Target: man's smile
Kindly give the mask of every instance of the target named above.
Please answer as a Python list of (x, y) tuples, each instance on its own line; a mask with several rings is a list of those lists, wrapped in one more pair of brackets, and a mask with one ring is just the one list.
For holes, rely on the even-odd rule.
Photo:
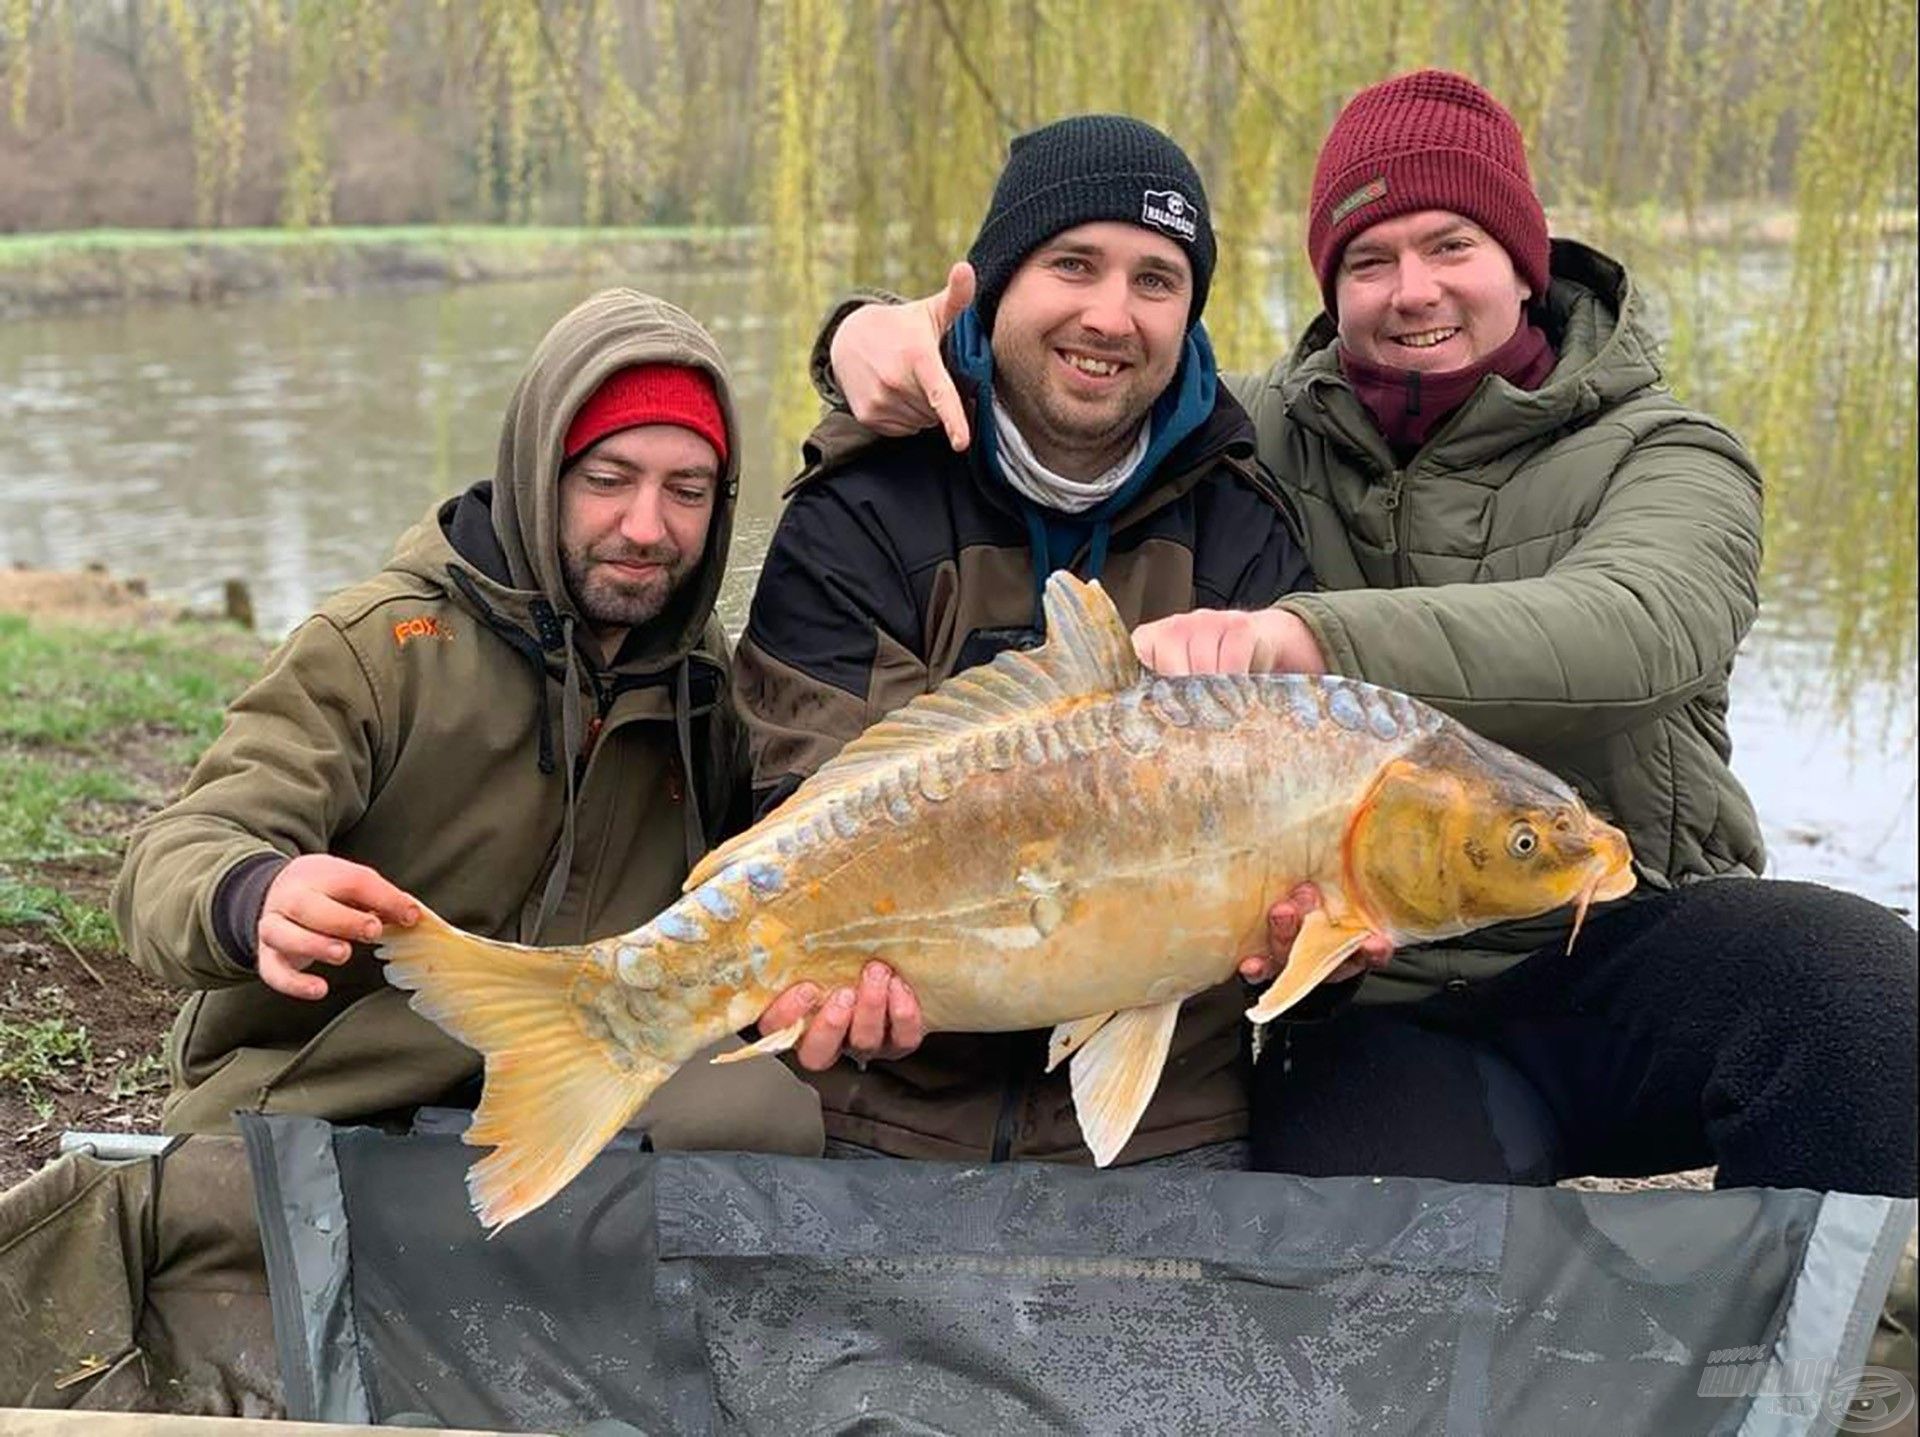
[(1055, 350), (1056, 356), (1077, 376), (1097, 381), (1112, 379), (1131, 367), (1125, 362), (1115, 358), (1101, 356), (1082, 350), (1061, 348)]
[(1390, 342), (1399, 346), (1415, 349), (1426, 349), (1434, 347), (1452, 338), (1461, 332), (1460, 326), (1446, 326), (1390, 336)]

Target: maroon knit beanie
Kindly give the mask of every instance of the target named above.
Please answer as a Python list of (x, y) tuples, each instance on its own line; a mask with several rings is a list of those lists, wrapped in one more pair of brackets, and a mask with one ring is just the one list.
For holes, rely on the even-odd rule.
[(1522, 136), (1511, 114), (1480, 86), (1461, 75), (1430, 69), (1396, 77), (1358, 93), (1340, 112), (1319, 153), (1311, 193), (1307, 246), (1329, 313), (1335, 312), (1334, 279), (1342, 253), (1350, 239), (1384, 220), (1425, 210), (1449, 210), (1475, 222), (1500, 244), (1536, 297), (1545, 295), (1549, 281), (1549, 240), (1544, 213), (1531, 181)]

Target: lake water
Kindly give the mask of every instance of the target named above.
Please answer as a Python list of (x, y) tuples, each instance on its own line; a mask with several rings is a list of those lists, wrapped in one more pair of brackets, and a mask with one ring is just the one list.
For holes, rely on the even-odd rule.
[[(283, 633), (323, 595), (376, 569), (397, 534), (439, 498), (491, 472), (501, 413), (528, 352), (553, 319), (593, 286), (581, 281), (264, 299), (219, 306), (151, 307), (0, 323), (0, 563), (65, 569), (99, 562), (118, 575), (145, 577), (154, 595), (214, 607), (229, 576), (247, 580), (263, 630)], [(1878, 677), (1838, 681), (1829, 658), (1843, 589), (1822, 609), (1773, 595), (1734, 672), (1735, 767), (1760, 804), (1776, 873), (1846, 886), (1912, 914), (1916, 905), (1916, 655), (1891, 655)], [(804, 364), (804, 355), (775, 353), (777, 327), (759, 320), (756, 287), (736, 270), (647, 276), (645, 285), (703, 318), (732, 362), (746, 458), (740, 518), (722, 614), (738, 626), (795, 454), (776, 450), (769, 419), (772, 379)]]

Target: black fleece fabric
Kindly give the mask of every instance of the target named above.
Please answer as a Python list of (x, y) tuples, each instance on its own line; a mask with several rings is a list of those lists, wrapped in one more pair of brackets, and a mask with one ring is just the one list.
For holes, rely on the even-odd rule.
[(1917, 1191), (1916, 930), (1879, 904), (1814, 884), (1728, 877), (1633, 901), (1591, 923), (1571, 951), (1543, 948), (1497, 978), (1475, 986), (1460, 984), (1416, 1005), (1352, 1006), (1325, 1022), (1287, 1025), (1274, 1032), (1256, 1068), (1252, 1101), (1253, 1167), (1312, 1176), (1370, 1173), (1540, 1185), (1575, 1175), (1640, 1176), (1718, 1164), (1717, 1185), (1807, 1188), (1913, 1197)]

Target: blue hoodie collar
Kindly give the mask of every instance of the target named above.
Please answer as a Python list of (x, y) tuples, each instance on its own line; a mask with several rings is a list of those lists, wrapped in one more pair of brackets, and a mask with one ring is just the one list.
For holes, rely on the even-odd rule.
[(1017, 502), (1026, 520), (1034, 575), (1035, 626), (1040, 628), (1045, 580), (1054, 569), (1068, 567), (1083, 542), (1089, 550), (1083, 578), (1098, 579), (1103, 571), (1113, 518), (1139, 495), (1174, 448), (1207, 420), (1216, 406), (1218, 385), (1215, 358), (1203, 324), (1195, 323), (1186, 333), (1181, 359), (1172, 380), (1149, 411), (1149, 444), (1139, 464), (1118, 491), (1089, 510), (1074, 515), (1038, 505), (1007, 484), (1000, 466), (992, 407), (994, 368), (989, 338), (975, 309), (970, 306), (959, 315), (949, 335), (950, 353), (957, 372), (976, 386), (978, 393), (972, 423), (974, 441), (987, 472)]

